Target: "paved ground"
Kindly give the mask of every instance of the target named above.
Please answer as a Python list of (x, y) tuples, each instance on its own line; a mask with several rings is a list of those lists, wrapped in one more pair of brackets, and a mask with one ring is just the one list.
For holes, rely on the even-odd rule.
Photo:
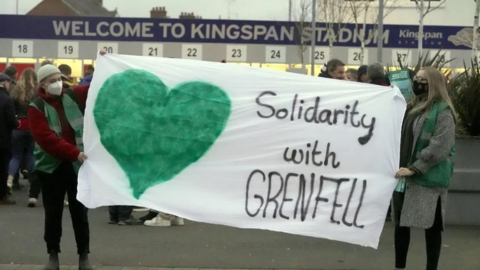
[[(380, 245), (378, 250), (325, 240), (258, 230), (244, 230), (228, 227), (189, 222), (183, 227), (162, 228), (141, 226), (125, 227), (107, 224), (108, 218), (107, 209), (103, 208), (90, 211), (91, 233), (91, 261), (100, 270), (145, 270), (181, 268), (204, 269), (308, 269), (341, 270), (376, 270), (393, 269), (393, 227), (390, 223), (385, 226)], [(27, 194), (26, 190), (16, 193), (14, 197), (19, 204), (15, 206), (0, 206), (0, 270), (31, 270), (40, 269), (47, 257), (43, 237), (43, 209), (40, 204), (37, 208), (31, 209), (26, 207)], [(480, 227), (462, 227), (448, 226), (445, 233), (440, 270), (480, 270)], [(65, 208), (61, 261), (64, 269), (77, 269), (71, 266), (77, 263), (76, 249), (68, 209)], [(424, 269), (425, 256), (423, 231), (413, 231), (408, 269)], [(144, 213), (136, 213), (137, 217)]]

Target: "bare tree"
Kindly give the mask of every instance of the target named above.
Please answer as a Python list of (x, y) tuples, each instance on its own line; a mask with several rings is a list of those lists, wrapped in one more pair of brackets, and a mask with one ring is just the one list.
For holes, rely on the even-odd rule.
[(328, 40), (330, 49), (330, 53), (329, 58), (332, 59), (332, 49), (334, 42), (336, 42), (341, 31), (345, 27), (347, 23), (351, 22), (351, 15), (348, 8), (347, 3), (352, 1), (338, 0), (318, 0), (317, 3), (318, 16), (318, 20), (326, 24), (325, 34)]
[[(423, 49), (424, 31), (424, 18), (430, 13), (434, 11), (440, 7), (443, 6), (446, 1), (447, 0), (435, 1), (436, 6), (431, 5), (432, 0), (412, 0), (415, 2), (417, 10), (419, 14), (419, 22), (418, 43), (418, 50), (419, 58), (421, 57)], [(425, 5), (425, 1), (429, 2), (427, 3), (429, 4)]]
[(472, 59), (476, 59), (475, 63), (478, 65), (478, 61), (477, 57), (478, 51), (478, 37), (479, 25), (480, 5), (480, 0), (475, 0), (476, 4), (475, 12), (474, 17), (473, 33), (472, 44)]
[(300, 0), (298, 4), (292, 8), (293, 12), (293, 15), (298, 34), (296, 37), (296, 43), (298, 46), (298, 52), (300, 60), (302, 65), (302, 69), (305, 69), (305, 54), (306, 50), (310, 47), (311, 39), (312, 28), (311, 23), (311, 14), (312, 0)]
[[(378, 19), (378, 8), (375, 2), (367, 0), (365, 1), (347, 1), (347, 7), (350, 13), (352, 20), (355, 25), (355, 31), (354, 36), (358, 37), (361, 44), (361, 50), (360, 54), (364, 56), (365, 46), (369, 44), (375, 37), (379, 36), (375, 34), (377, 29)], [(385, 0), (384, 14), (383, 18), (385, 18), (392, 13), (397, 6), (398, 0)], [(373, 24), (373, 28), (367, 33), (367, 24)], [(360, 58), (360, 63), (363, 64), (364, 57)], [(359, 25), (362, 25), (361, 29), (359, 29)]]

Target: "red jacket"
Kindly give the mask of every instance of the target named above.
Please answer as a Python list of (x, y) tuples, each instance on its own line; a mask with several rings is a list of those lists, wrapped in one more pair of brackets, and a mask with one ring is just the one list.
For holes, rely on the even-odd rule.
[[(38, 87), (38, 96), (41, 98), (55, 109), (58, 115), (62, 131), (62, 138), (58, 137), (55, 132), (50, 129), (46, 118), (43, 112), (33, 107), (28, 108), (28, 117), (31, 133), (36, 143), (48, 154), (59, 159), (71, 161), (77, 161), (80, 151), (76, 146), (75, 137), (75, 133), (68, 122), (63, 107), (60, 97), (53, 97), (45, 93), (44, 88)], [(90, 84), (87, 85), (74, 87), (72, 88), (76, 96), (76, 100), (81, 106), (85, 106), (86, 101)], [(65, 89), (63, 89), (63, 94), (65, 94)]]

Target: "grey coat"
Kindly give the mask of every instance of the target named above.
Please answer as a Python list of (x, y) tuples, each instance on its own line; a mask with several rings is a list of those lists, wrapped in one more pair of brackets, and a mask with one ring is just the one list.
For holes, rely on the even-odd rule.
[[(433, 226), (434, 222), (438, 199), (440, 198), (441, 202), (442, 221), (444, 221), (447, 197), (447, 188), (435, 187), (425, 187), (417, 184), (407, 177), (406, 181), (405, 196), (402, 208), (401, 201), (394, 199), (392, 206), (394, 222), (404, 227), (413, 227), (427, 229)], [(432, 167), (447, 159), (450, 151), (455, 142), (455, 122), (451, 111), (448, 109), (438, 114), (435, 130), (430, 139), (429, 145), (421, 152), (417, 161), (411, 165), (423, 174), (427, 172)], [(420, 135), (422, 128), (428, 114), (423, 114), (418, 119), (413, 131), (414, 135), (414, 147)], [(398, 215), (400, 220), (397, 219)]]

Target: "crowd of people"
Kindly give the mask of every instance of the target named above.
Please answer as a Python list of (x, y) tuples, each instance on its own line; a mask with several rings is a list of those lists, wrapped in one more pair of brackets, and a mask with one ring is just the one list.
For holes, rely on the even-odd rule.
[[(58, 270), (63, 207), (67, 204), (70, 211), (79, 257), (79, 270), (93, 270), (89, 260), (89, 226), (87, 210), (76, 198), (78, 169), (88, 157), (83, 151), (83, 117), (87, 96), (94, 73), (93, 67), (89, 67), (84, 78), (78, 85), (71, 80), (72, 69), (67, 65), (55, 66), (52, 62), (44, 61), (38, 71), (31, 69), (24, 70), (17, 81), (17, 70), (11, 65), (0, 75), (0, 179), (0, 205), (15, 205), (10, 196), (15, 189), (21, 188), (20, 177), (28, 178), (30, 182), (28, 206), (35, 207), (41, 191), (45, 213), (45, 227), (44, 238), (49, 256), (45, 270)], [(411, 72), (412, 86), (414, 95), (408, 103), (401, 132), (400, 160), (399, 169), (395, 176), (399, 180), (392, 198), (392, 216), (395, 223), (395, 269), (405, 269), (410, 237), (410, 228), (425, 228), (427, 259), (427, 270), (437, 270), (442, 242), (442, 232), (444, 228), (447, 190), (453, 170), (451, 159), (454, 153), (456, 114), (446, 89), (447, 81), (441, 72), (431, 67), (424, 67), (417, 73)], [(319, 77), (367, 83), (389, 87), (389, 83), (384, 67), (378, 63), (345, 70), (345, 64), (337, 59), (332, 59), (323, 67)], [(138, 219), (133, 217), (134, 206), (109, 206), (109, 224), (128, 225), (167, 226), (184, 225), (184, 220), (179, 217), (151, 209), (146, 215)], [(101, 56), (107, 52), (101, 51)]]
[(389, 86), (390, 84), (388, 77), (382, 64), (378, 63), (374, 63), (370, 65), (361, 65), (358, 69), (350, 68), (345, 71), (345, 64), (341, 60), (337, 59), (333, 59), (328, 62), (324, 64), (318, 77), (351, 81), (357, 82), (368, 83), (384, 86)]

